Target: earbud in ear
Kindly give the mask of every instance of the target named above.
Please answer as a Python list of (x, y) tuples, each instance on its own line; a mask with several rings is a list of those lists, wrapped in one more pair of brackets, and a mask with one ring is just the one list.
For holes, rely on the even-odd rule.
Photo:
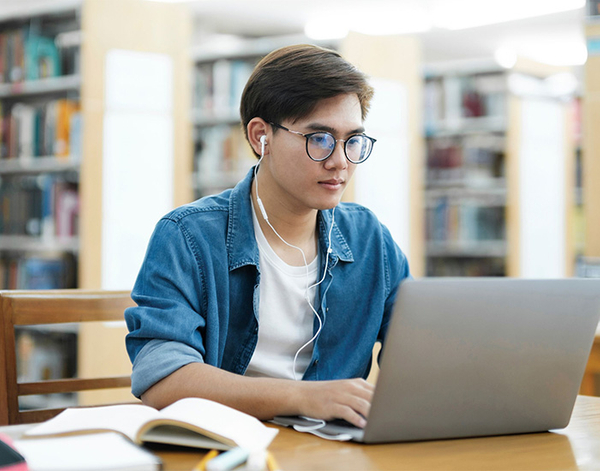
[(262, 135), (260, 138), (261, 148), (261, 156), (264, 156), (265, 147), (266, 143), (266, 139), (267, 139), (266, 135)]

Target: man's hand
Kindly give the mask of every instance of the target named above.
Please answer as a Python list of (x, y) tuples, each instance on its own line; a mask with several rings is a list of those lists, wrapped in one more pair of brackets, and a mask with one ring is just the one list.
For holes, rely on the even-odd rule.
[(362, 379), (350, 379), (348, 380), (318, 381), (304, 381), (296, 383), (301, 395), (299, 406), (301, 415), (319, 419), (328, 420), (339, 418), (343, 419), (360, 428), (364, 428), (370, 408), (374, 390), (374, 386)]

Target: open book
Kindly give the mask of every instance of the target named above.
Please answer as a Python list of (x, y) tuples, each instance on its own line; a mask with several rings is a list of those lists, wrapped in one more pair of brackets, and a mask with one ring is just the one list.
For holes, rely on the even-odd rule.
[(277, 429), (267, 427), (257, 419), (249, 415), (213, 401), (199, 398), (184, 398), (159, 411), (146, 405), (118, 405), (82, 408), (69, 408), (53, 418), (27, 431), (23, 437), (33, 438), (110, 431), (119, 432), (137, 444), (148, 442), (172, 444), (202, 448), (227, 449), (237, 446), (251, 450), (265, 449), (271, 442), (277, 433)]

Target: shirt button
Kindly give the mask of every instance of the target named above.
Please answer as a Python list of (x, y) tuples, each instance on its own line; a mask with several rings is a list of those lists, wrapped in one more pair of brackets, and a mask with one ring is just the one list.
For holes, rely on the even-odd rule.
[(319, 361), (317, 358), (314, 363), (316, 367), (317, 364), (318, 366)]
[(330, 311), (329, 310), (328, 306), (326, 309), (326, 312)]

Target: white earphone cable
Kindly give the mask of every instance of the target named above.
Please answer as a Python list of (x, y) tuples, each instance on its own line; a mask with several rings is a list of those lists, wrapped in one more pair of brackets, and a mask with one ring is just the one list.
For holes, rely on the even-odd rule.
[(260, 140), (261, 144), (261, 156), (254, 170), (255, 190), (257, 202), (265, 221), (278, 238), (286, 245), (297, 250), (301, 253), (306, 270), (306, 277), (305, 298), (310, 308), (319, 321), (319, 326), (314, 336), (298, 349), (293, 360), (292, 370), (294, 380), (297, 380), (296, 367), (297, 359), (301, 351), (313, 342), (319, 334), (323, 326), (323, 323), (321, 318), (311, 302), (309, 293), (311, 289), (316, 287), (324, 281), (327, 272), (329, 255), (331, 252), (331, 240), (333, 227), (335, 220), (335, 206), (332, 211), (332, 221), (328, 236), (328, 247), (326, 255), (325, 266), (321, 280), (308, 287), (309, 271), (308, 265), (304, 251), (301, 248), (287, 242), (276, 230), (269, 221), (266, 211), (258, 193), (258, 169), (264, 157), (264, 150), (266, 141), (266, 137), (262, 136)]

